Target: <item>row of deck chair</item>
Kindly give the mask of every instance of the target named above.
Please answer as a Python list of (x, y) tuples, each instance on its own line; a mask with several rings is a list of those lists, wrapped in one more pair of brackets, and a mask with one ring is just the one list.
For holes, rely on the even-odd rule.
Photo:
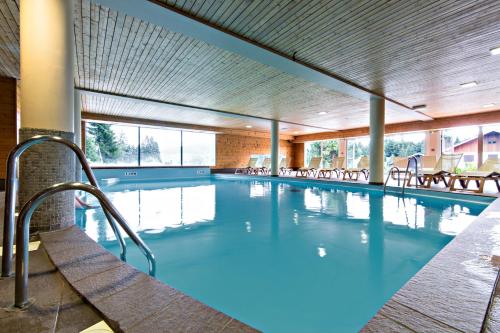
[[(242, 174), (257, 175), (259, 174), (266, 175), (270, 174), (271, 168), (271, 158), (265, 158), (263, 161), (261, 166), (257, 166), (258, 158), (250, 158), (246, 167), (235, 169), (235, 174)], [(279, 165), (279, 173), (284, 175), (289, 174), (294, 170), (288, 167), (288, 162), (286, 158), (282, 158)]]
[[(429, 188), (432, 183), (437, 184), (441, 182), (452, 191), (459, 190), (456, 186), (457, 180), (463, 190), (472, 191), (478, 193), (483, 193), (485, 182), (489, 180), (494, 181), (499, 192), (500, 192), (500, 160), (497, 158), (488, 158), (477, 171), (466, 171), (458, 174), (455, 172), (463, 154), (442, 154), (437, 163), (434, 156), (422, 156), (421, 161), (423, 167), (417, 175), (411, 173), (404, 179), (410, 187), (413, 178), (416, 177), (421, 187)], [(345, 157), (340, 157), (332, 159), (329, 168), (320, 168), (322, 157), (312, 157), (307, 167), (299, 168), (296, 173), (296, 177), (304, 177), (330, 178), (334, 175), (338, 178), (354, 180), (358, 180), (362, 175), (366, 181), (369, 176), (369, 160), (367, 156), (362, 156), (355, 168), (345, 168)], [(246, 167), (236, 169), (235, 173), (245, 174), (266, 175), (270, 174), (271, 158), (265, 158), (261, 166), (256, 166), (258, 158), (251, 158)], [(282, 158), (279, 167), (279, 175), (292, 175), (293, 169), (288, 167), (288, 162), (286, 158)], [(399, 172), (404, 172), (408, 158), (406, 157), (400, 157), (394, 159), (393, 166), (399, 166)], [(469, 189), (470, 182), (476, 183), (477, 189)], [(391, 176), (395, 179), (400, 175), (392, 174)], [(429, 167), (433, 162), (435, 163), (433, 167)]]
[(345, 157), (341, 157), (333, 158), (329, 168), (320, 168), (322, 157), (312, 157), (308, 166), (307, 167), (298, 169), (296, 176), (299, 177), (307, 177), (311, 176), (319, 178), (331, 178), (335, 174), (336, 177), (345, 180), (349, 179), (354, 180), (358, 180), (361, 174), (367, 181), (369, 174), (369, 160), (367, 156), (362, 156), (358, 162), (357, 166), (354, 168), (345, 168)]

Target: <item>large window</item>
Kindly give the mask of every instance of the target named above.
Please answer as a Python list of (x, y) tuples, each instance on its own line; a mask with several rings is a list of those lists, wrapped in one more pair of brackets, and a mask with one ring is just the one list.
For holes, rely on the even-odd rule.
[(399, 157), (406, 157), (418, 153), (425, 154), (425, 132), (419, 132), (415, 133), (406, 133), (394, 134), (385, 136), (384, 141), (384, 159), (386, 167), (391, 166), (394, 158)]
[(122, 166), (138, 165), (138, 127), (99, 123), (88, 123), (86, 129), (86, 155), (91, 164), (96, 165), (124, 165)]
[(95, 166), (210, 166), (215, 165), (215, 134), (159, 128), (88, 122), (86, 126), (86, 140), (85, 145), (86, 155), (91, 164)]
[(479, 127), (477, 126), (471, 126), (469, 127), (463, 127), (448, 129), (442, 131), (442, 153), (462, 153), (463, 155), (458, 166), (459, 171), (470, 170), (475, 170), (477, 167), (477, 153), (478, 147), (477, 142)]
[(330, 167), (332, 159), (338, 157), (339, 153), (339, 146), (337, 140), (325, 140), (323, 141), (313, 141), (305, 143), (305, 147), (304, 161), (306, 166), (308, 165), (312, 157), (322, 157), (322, 167)]
[(203, 165), (207, 166), (211, 165), (215, 165), (215, 134), (205, 133), (183, 131), (182, 135), (183, 153), (183, 165), (194, 166), (198, 166)]
[(359, 138), (353, 138), (347, 140), (347, 167), (352, 168), (357, 166), (358, 162), (362, 156), (369, 156), (369, 141), (370, 143), (369, 137), (361, 137)]
[(140, 160), (142, 166), (172, 166), (181, 165), (181, 131), (156, 128), (141, 127), (140, 132), (141, 139)]

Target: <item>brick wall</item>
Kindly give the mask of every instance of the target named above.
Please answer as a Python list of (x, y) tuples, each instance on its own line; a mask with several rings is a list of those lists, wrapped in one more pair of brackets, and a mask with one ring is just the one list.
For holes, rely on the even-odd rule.
[[(242, 167), (246, 165), (249, 159), (252, 154), (270, 154), (271, 150), (271, 144), (270, 139), (248, 136), (243, 136), (224, 134), (216, 134), (216, 164), (215, 169), (233, 168)], [(289, 162), (293, 160), (293, 144), (285, 140), (280, 140), (280, 154), (286, 156)]]
[(0, 188), (3, 188), (3, 180), (6, 176), (6, 163), (9, 151), (17, 144), (17, 84), (16, 79), (10, 78), (0, 77), (0, 134)]

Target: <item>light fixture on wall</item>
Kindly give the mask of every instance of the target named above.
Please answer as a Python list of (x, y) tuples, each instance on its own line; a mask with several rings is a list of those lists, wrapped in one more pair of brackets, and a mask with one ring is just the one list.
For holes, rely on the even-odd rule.
[(413, 110), (418, 111), (422, 111), (427, 109), (427, 105), (423, 104), (421, 105), (416, 105), (412, 107)]
[(500, 55), (500, 46), (498, 47), (497, 47), (490, 49), (491, 56), (492, 55)]
[(495, 104), (493, 103), (487, 103), (489, 104), (485, 104), (481, 107), (486, 108), (490, 108), (495, 106)]
[(244, 127), (248, 129), (252, 128), (252, 125), (247, 125)]
[(324, 111), (320, 111), (322, 112), (319, 112), (316, 114), (321, 115), (325, 115), (328, 113)]
[(464, 88), (468, 88), (472, 87), (477, 86), (477, 82), (475, 81), (471, 81), (473, 82), (469, 82), (460, 84), (461, 87)]

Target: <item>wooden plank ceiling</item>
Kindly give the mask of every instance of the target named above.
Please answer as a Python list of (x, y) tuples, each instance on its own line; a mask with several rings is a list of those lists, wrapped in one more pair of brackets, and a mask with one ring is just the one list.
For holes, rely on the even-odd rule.
[[(86, 89), (172, 102), (227, 111), (336, 130), (341, 128), (366, 126), (368, 119), (368, 107), (367, 103), (284, 73), (275, 69), (186, 36), (166, 30), (143, 21), (83, 0), (76, 6), (75, 17), (76, 50), (77, 58), (76, 86)], [(406, 121), (414, 119), (412, 113), (388, 111), (386, 118), (389, 123)], [(87, 112), (96, 112), (102, 108), (91, 100), (85, 102)], [(113, 110), (118, 114), (128, 110)], [(164, 114), (165, 117), (176, 116), (173, 114)], [(138, 112), (137, 117), (146, 117)], [(318, 112), (328, 112), (320, 116)], [(172, 121), (179, 121), (175, 119), (162, 119)]]
[[(108, 116), (102, 119), (119, 119), (123, 117), (137, 118), (139, 114), (141, 119), (188, 124), (193, 124), (210, 127), (236, 129), (240, 129), (252, 131), (270, 132), (270, 121), (252, 117), (229, 115), (198, 109), (139, 100), (135, 99), (119, 97), (112, 97), (108, 95), (97, 93), (82, 92), (82, 110), (92, 110), (92, 113)], [(280, 125), (280, 132), (287, 135), (301, 135), (311, 133), (323, 132), (320, 128), (315, 128), (282, 122)], [(93, 119), (99, 119), (98, 116)]]
[(0, 1), (0, 76), (19, 78), (19, 0), (8, 0), (6, 1)]
[[(335, 74), (408, 105), (428, 104), (426, 114), (435, 117), (484, 111), (483, 104), (500, 104), (500, 58), (489, 55), (489, 49), (500, 45), (500, 2), (491, 0), (461, 1), (351, 1), (241, 0), (229, 1), (207, 0), (185, 1), (161, 0), (167, 5), (249, 39), (312, 66)], [(76, 0), (75, 5), (75, 41), (76, 47), (75, 86), (92, 90), (184, 104), (276, 119), (334, 130), (366, 126), (368, 122), (368, 103), (332, 91), (208, 44), (113, 11), (86, 0)], [(83, 94), (82, 99), (85, 111), (179, 122), (188, 122), (210, 125), (241, 127), (246, 122), (193, 110), (193, 117), (167, 107), (146, 107), (140, 103), (126, 105), (115, 100)], [(19, 78), (19, 0), (0, 1), (0, 75)], [(387, 112), (387, 123), (396, 123), (414, 120), (411, 113)], [(463, 89), (459, 84), (477, 80), (478, 87)], [(328, 114), (318, 115), (322, 110)]]
[[(350, 1), (242, 0), (227, 1), (209, 0), (194, 1), (186, 0), (160, 0), (165, 4), (224, 29), (239, 35), (317, 68), (333, 73), (369, 89), (383, 94), (407, 105), (428, 104), (428, 109), (425, 113), (433, 117), (484, 111), (483, 104), (497, 103), (492, 109), (499, 109), (500, 100), (500, 58), (491, 56), (489, 50), (500, 45), (500, 0), (387, 1), (383, 0)], [(478, 87), (467, 89), (461, 88), (459, 84), (477, 80)]]

